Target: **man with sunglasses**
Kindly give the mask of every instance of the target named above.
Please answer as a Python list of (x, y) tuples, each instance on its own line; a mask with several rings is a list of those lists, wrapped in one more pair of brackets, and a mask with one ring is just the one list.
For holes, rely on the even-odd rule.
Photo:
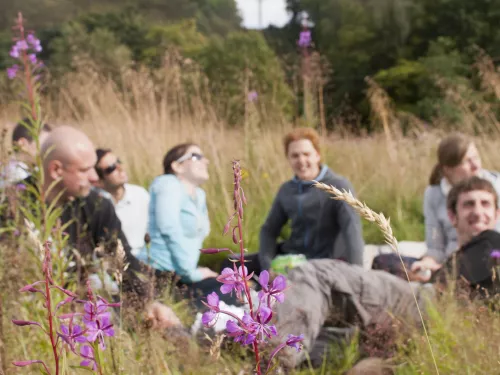
[(95, 167), (99, 179), (95, 184), (95, 186), (107, 192), (115, 208), (116, 213), (120, 220), (122, 225), (122, 229), (131, 247), (132, 255), (138, 255), (145, 242), (145, 236), (147, 232), (148, 220), (149, 193), (143, 187), (128, 183), (128, 176), (119, 158), (113, 153), (111, 149), (102, 149), (100, 148), (96, 150), (97, 161)]

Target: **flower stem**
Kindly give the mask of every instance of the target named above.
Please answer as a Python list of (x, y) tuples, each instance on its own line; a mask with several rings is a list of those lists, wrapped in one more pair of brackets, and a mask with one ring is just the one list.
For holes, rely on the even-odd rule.
[[(59, 356), (57, 350), (57, 343), (54, 336), (54, 331), (53, 318), (51, 302), (50, 287), (49, 288), (50, 278), (49, 273), (50, 271), (46, 268), (45, 277), (46, 301), (49, 326), (49, 335), (53, 352), (55, 364), (56, 375), (60, 374), (59, 373)], [(45, 256), (47, 255), (48, 249)]]
[[(255, 314), (249, 288), (248, 282), (246, 276), (244, 258), (244, 246), (242, 217), (243, 209), (243, 201), (240, 193), (241, 185), (240, 187), (241, 179), (241, 170), (238, 162), (233, 162), (233, 169), (235, 176), (235, 188), (234, 195), (237, 214), (237, 223), (239, 239), (240, 256), (241, 268), (242, 270), (245, 289), (245, 294), (247, 298), (252, 319), (255, 319)], [(258, 375), (261, 375), (260, 356), (257, 342), (253, 342), (253, 346), (256, 363), (256, 370)]]
[(99, 343), (97, 339), (93, 344), (94, 356), (94, 361), (95, 361), (98, 372), (99, 375), (101, 375), (103, 374), (102, 370), (100, 354), (99, 349)]

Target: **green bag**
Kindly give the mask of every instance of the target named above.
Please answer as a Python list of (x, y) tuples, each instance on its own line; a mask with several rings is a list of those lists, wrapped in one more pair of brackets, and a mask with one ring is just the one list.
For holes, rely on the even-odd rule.
[(287, 274), (290, 269), (294, 268), (303, 263), (307, 261), (307, 258), (302, 254), (290, 254), (286, 255), (279, 255), (271, 261), (271, 270), (276, 273), (281, 274)]

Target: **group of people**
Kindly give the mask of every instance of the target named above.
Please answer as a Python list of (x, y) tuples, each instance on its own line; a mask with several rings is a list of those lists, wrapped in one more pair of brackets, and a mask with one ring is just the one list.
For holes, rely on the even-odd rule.
[[(347, 204), (312, 186), (314, 180), (354, 193), (353, 185), (345, 178), (333, 172), (322, 160), (319, 135), (312, 128), (296, 128), (284, 137), (283, 150), (294, 177), (281, 185), (260, 231), (260, 245), (258, 253), (248, 256), (247, 268), (257, 276), (264, 270), (272, 270), (272, 260), (285, 255), (302, 255), (308, 260), (289, 271), (287, 277), (292, 286), (284, 303), (278, 306), (277, 323), (286, 333), (305, 334), (305, 348), (313, 351), (324, 326), (335, 315), (333, 326), (355, 324), (366, 326), (387, 317), (390, 311), (417, 319), (412, 291), (420, 295), (426, 283), (441, 276), (450, 260), (460, 253), (459, 273), (474, 286), (490, 287), (492, 278), (487, 255), (499, 244), (498, 195), (500, 191), (500, 175), (483, 169), (478, 150), (472, 140), (459, 132), (445, 137), (439, 145), (437, 163), (424, 196), (424, 206), (427, 252), (421, 259), (403, 257), (413, 283), (411, 289), (403, 278), (402, 265), (396, 254), (379, 255), (374, 260), (372, 270), (362, 269), (364, 245), (360, 216)], [(234, 296), (221, 294), (216, 278), (221, 271), (198, 266), (201, 248), (211, 229), (206, 195), (201, 186), (209, 180), (208, 159), (198, 144), (190, 143), (176, 145), (167, 152), (163, 160), (163, 173), (154, 179), (148, 189), (129, 183), (126, 171), (118, 156), (109, 148), (97, 148), (82, 131), (68, 126), (52, 127), (45, 125), (40, 131), (45, 197), (48, 203), (56, 199), (63, 210), (61, 220), (69, 225), (67, 229), (71, 244), (84, 256), (92, 257), (96, 247), (103, 243), (113, 246), (120, 238), (129, 264), (123, 279), (124, 290), (146, 295), (145, 287), (136, 272), (153, 271), (157, 278), (174, 277), (178, 286), (188, 290), (198, 301), (215, 290), (226, 304), (238, 305)], [(12, 141), (17, 150), (17, 158), (6, 166), (2, 175), (2, 187), (19, 183), (34, 184), (29, 162), (35, 155), (29, 121), (23, 121), (14, 128)], [(172, 313), (163, 305), (155, 301), (146, 308), (159, 327), (172, 324)], [(285, 350), (281, 356), (292, 368), (304, 359), (303, 354)], [(282, 228), (289, 223), (291, 231), (289, 238), (281, 238)], [(233, 267), (229, 258), (223, 265)]]

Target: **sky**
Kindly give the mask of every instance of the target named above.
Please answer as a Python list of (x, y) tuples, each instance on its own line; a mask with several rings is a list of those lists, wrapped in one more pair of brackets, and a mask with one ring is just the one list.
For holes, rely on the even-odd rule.
[[(286, 0), (262, 0), (262, 19), (263, 27), (266, 27), (271, 24), (278, 26), (282, 26), (287, 23), (289, 17), (286, 11), (286, 6), (285, 4)], [(243, 19), (243, 25), (248, 28), (258, 28), (258, 0), (236, 0), (241, 15)]]

